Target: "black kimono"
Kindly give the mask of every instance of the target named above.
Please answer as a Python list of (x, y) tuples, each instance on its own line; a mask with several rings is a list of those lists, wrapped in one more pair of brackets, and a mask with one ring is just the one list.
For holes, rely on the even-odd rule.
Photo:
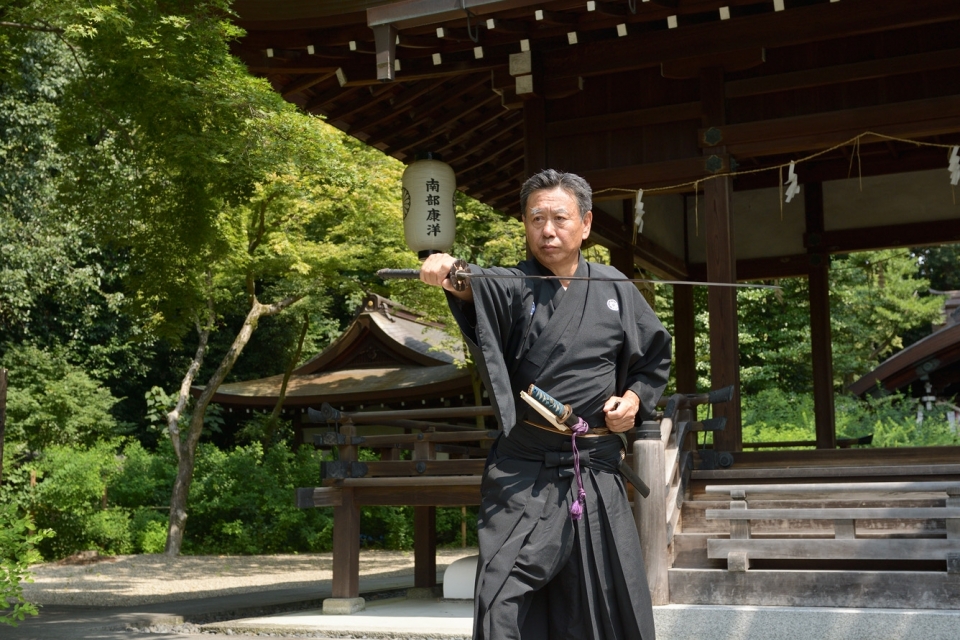
[[(572, 281), (565, 291), (557, 280), (471, 279), (475, 304), (462, 304), (450, 296), (451, 307), (472, 351), (503, 432), (491, 450), (481, 487), (482, 499), (478, 530), (480, 551), (475, 603), (474, 636), (476, 640), (548, 639), (655, 640), (652, 609), (636, 527), (621, 476), (617, 472), (623, 453), (623, 441), (617, 434), (580, 436), (577, 442), (586, 502), (582, 520), (571, 520), (570, 507), (576, 496), (571, 437), (533, 425), (544, 421), (519, 400), (519, 391), (532, 383), (568, 405), (593, 428), (604, 426), (603, 406), (609, 397), (633, 390), (641, 400), (641, 414), (650, 415), (667, 381), (670, 359), (670, 336), (631, 282)], [(471, 267), (471, 272), (545, 274), (551, 273), (532, 259), (512, 269)], [(585, 262), (581, 256), (576, 276), (625, 277), (609, 266)]]

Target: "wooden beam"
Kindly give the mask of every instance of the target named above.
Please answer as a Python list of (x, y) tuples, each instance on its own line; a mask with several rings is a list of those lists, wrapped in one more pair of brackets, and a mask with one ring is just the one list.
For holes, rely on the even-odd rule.
[(280, 92), (283, 98), (286, 99), (295, 94), (315, 86), (324, 82), (335, 75), (335, 70), (331, 72), (301, 76), (294, 80), (283, 86)]
[(473, 100), (469, 106), (458, 108), (454, 107), (440, 117), (430, 122), (428, 126), (428, 131), (419, 136), (419, 140), (409, 140), (390, 146), (391, 150), (404, 152), (420, 143), (437, 137), (446, 133), (451, 124), (477, 110), (481, 109), (499, 101), (499, 97), (492, 93), (484, 99)]
[(371, 26), (388, 23), (396, 24), (400, 28), (413, 28), (419, 26), (436, 24), (441, 22), (463, 18), (464, 7), (479, 16), (501, 11), (542, 4), (542, 0), (465, 0), (464, 4), (457, 2), (452, 4), (445, 0), (400, 0), (367, 9), (367, 24)]
[(960, 242), (960, 219), (950, 217), (949, 219), (865, 228), (825, 231), (821, 234), (805, 234), (804, 243), (810, 250), (820, 250), (831, 253), (843, 253), (889, 248), (940, 245)]
[(882, 58), (855, 63), (808, 69), (794, 72), (762, 76), (727, 82), (725, 88), (726, 98), (739, 98), (815, 87), (957, 67), (960, 66), (960, 49), (949, 49), (891, 58)]
[(395, 93), (400, 86), (392, 83), (385, 83), (376, 89), (369, 87), (367, 91), (360, 92), (355, 99), (345, 103), (331, 110), (327, 114), (328, 120), (339, 120), (346, 118), (363, 111), (376, 107), (381, 101), (385, 102), (389, 101), (391, 94)]
[[(943, 150), (937, 148), (902, 146), (897, 159), (892, 158), (885, 150), (881, 155), (873, 153), (874, 145), (861, 143), (862, 177), (938, 169), (944, 168), (944, 159)], [(850, 177), (850, 159), (825, 156), (803, 164), (803, 179), (808, 182), (825, 182), (833, 180), (846, 179)], [(778, 174), (774, 171), (735, 177), (735, 191), (763, 188), (776, 188), (778, 184)], [(957, 144), (960, 144), (960, 136), (954, 136)], [(782, 161), (788, 161), (786, 156)], [(951, 143), (945, 140), (946, 145)]]
[[(736, 265), (736, 275), (739, 282), (762, 280), (771, 280), (789, 277), (806, 277), (810, 270), (810, 254), (799, 254), (799, 255), (737, 260)], [(706, 263), (691, 263), (688, 268), (690, 280), (705, 280), (707, 276)]]
[(506, 146), (499, 146), (493, 151), (486, 154), (480, 158), (472, 161), (469, 165), (461, 167), (457, 170), (458, 173), (462, 172), (466, 173), (505, 156), (504, 160), (510, 159), (515, 160), (517, 156), (521, 153), (524, 142), (522, 138), (518, 138)]
[(440, 90), (446, 79), (438, 79), (431, 81), (420, 81), (393, 97), (392, 103), (386, 104), (380, 112), (370, 115), (351, 124), (351, 129), (365, 131), (412, 108), (418, 99), (431, 92)]
[(721, 54), (702, 54), (686, 58), (661, 62), (661, 74), (664, 78), (675, 79), (689, 79), (698, 77), (701, 69), (712, 66), (720, 66), (727, 73), (745, 70), (761, 65), (766, 61), (764, 48), (752, 48), (743, 50), (728, 52)]
[[(836, 447), (836, 434), (833, 377), (829, 289), (829, 257), (815, 251), (810, 257), (812, 264), (809, 276), (809, 293), (814, 406), (816, 442), (817, 449), (832, 449)], [(824, 208), (822, 183), (805, 183), (805, 212), (807, 233), (824, 233)]]
[[(506, 112), (493, 108), (488, 112), (481, 115), (476, 122), (465, 124), (466, 128), (458, 132), (456, 136), (451, 138), (448, 143), (450, 145), (456, 145), (461, 143), (467, 147), (471, 147), (477, 144), (478, 137), (475, 133), (479, 130), (494, 122), (498, 121), (503, 125), (497, 127), (497, 131), (500, 132), (522, 125), (523, 120), (517, 111)], [(483, 138), (489, 137), (484, 133), (482, 133)]]
[[(481, 74), (459, 79), (446, 89), (442, 98), (428, 101), (426, 109), (417, 113), (416, 119), (408, 120), (401, 125), (394, 121), (389, 121), (378, 131), (372, 133), (366, 144), (373, 146), (381, 142), (391, 142), (391, 148), (398, 148), (416, 143), (418, 136), (429, 135), (431, 131), (424, 131), (424, 127), (429, 127), (436, 136), (442, 132), (428, 125), (428, 119), (434, 114), (445, 108), (452, 107), (451, 113), (456, 114), (459, 107), (456, 103), (463, 97), (486, 83), (486, 78)], [(403, 134), (411, 131), (415, 132), (405, 140), (399, 138)], [(491, 93), (491, 97), (496, 97)]]
[(948, 96), (785, 118), (714, 127), (719, 130), (720, 137), (707, 140), (709, 128), (701, 129), (698, 136), (701, 147), (710, 148), (712, 144), (724, 146), (729, 154), (739, 157), (752, 157), (794, 153), (828, 148), (867, 131), (911, 139), (960, 132), (960, 95)]
[(550, 122), (546, 126), (546, 137), (551, 138), (586, 134), (687, 120), (699, 120), (701, 116), (701, 103), (697, 101), (629, 111), (603, 115)]
[[(390, 154), (405, 153), (414, 147), (421, 146), (427, 141), (434, 140), (449, 133), (448, 128), (452, 122), (479, 109), (488, 108), (498, 108), (498, 105), (490, 105), (499, 100), (495, 94), (490, 94), (490, 97), (484, 100), (477, 100), (468, 108), (458, 111), (455, 106), (440, 119), (435, 122), (418, 122), (415, 126), (407, 129), (415, 128), (414, 132), (404, 140), (398, 141), (388, 147)], [(442, 139), (432, 144), (436, 148), (441, 148), (446, 145)]]
[[(516, 118), (491, 131), (481, 133), (475, 136), (470, 136), (468, 140), (461, 145), (450, 142), (438, 151), (450, 158), (449, 162), (454, 162), (484, 151), (488, 147), (509, 144), (514, 140), (520, 140), (524, 139), (515, 130), (523, 125), (523, 118)], [(470, 125), (470, 134), (482, 127)], [(458, 137), (463, 136), (459, 133)]]
[(712, 55), (752, 48), (785, 47), (960, 19), (960, 4), (953, 0), (926, 0), (914, 3), (878, 3), (873, 0), (845, 0), (838, 3), (821, 3), (792, 9), (787, 11), (740, 17), (735, 20), (688, 25), (678, 29), (655, 31), (558, 50), (545, 62), (547, 75), (585, 76), (610, 74), (658, 65), (665, 61), (689, 57), (692, 50), (702, 55)]
[(415, 587), (422, 588), (436, 587), (436, 506), (414, 506), (414, 525)]
[(326, 114), (328, 105), (333, 102), (347, 99), (357, 91), (360, 90), (356, 87), (351, 87), (345, 88), (334, 82), (332, 87), (322, 92), (311, 97), (304, 106), (304, 110), (310, 113), (319, 114)]
[[(523, 157), (520, 156), (505, 166), (499, 166), (490, 171), (475, 171), (470, 174), (466, 174), (458, 177), (458, 179), (463, 178), (460, 182), (465, 185), (469, 185), (472, 190), (477, 193), (485, 193), (499, 187), (518, 174), (522, 175), (523, 167)], [(520, 182), (517, 183), (514, 188), (519, 190), (523, 177)], [(510, 171), (514, 167), (516, 171)]]
[[(583, 176), (596, 191), (609, 188), (617, 188), (632, 189), (671, 186), (679, 183), (697, 180), (710, 175), (706, 168), (707, 157), (698, 156), (689, 158), (653, 163), (642, 164), (583, 172)], [(729, 156), (717, 156), (722, 163), (720, 171), (726, 171), (729, 166)], [(692, 186), (688, 186), (680, 191), (692, 191)]]

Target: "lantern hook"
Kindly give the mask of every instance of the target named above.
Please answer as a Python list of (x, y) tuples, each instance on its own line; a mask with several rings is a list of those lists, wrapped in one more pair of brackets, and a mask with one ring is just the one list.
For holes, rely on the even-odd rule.
[(475, 43), (479, 43), (479, 25), (472, 27), (471, 24), (471, 18), (476, 17), (470, 10), (466, 8), (466, 0), (461, 0), (461, 6), (465, 13), (467, 18), (467, 33), (470, 39)]
[(628, 7), (631, 13), (631, 14), (635, 15), (637, 13), (636, 0), (628, 0)]

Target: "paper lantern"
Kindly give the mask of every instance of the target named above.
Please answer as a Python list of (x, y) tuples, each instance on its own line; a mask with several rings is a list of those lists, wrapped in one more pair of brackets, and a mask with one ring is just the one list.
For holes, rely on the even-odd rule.
[(456, 185), (454, 172), (436, 153), (424, 152), (416, 154), (416, 160), (405, 168), (402, 177), (403, 207), (405, 240), (409, 248), (416, 252), (422, 260), (432, 253), (449, 252), (453, 245), (455, 236), (455, 201)]

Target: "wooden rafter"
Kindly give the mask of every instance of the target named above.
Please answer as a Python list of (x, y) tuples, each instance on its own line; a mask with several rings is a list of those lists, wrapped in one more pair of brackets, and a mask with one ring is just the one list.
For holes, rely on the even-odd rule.
[(384, 107), (381, 111), (370, 115), (351, 124), (352, 128), (362, 131), (366, 131), (373, 128), (387, 120), (395, 117), (413, 107), (418, 99), (431, 92), (439, 91), (446, 79), (437, 79), (432, 81), (421, 81), (413, 84), (396, 95), (392, 99), (388, 104), (378, 103)]

